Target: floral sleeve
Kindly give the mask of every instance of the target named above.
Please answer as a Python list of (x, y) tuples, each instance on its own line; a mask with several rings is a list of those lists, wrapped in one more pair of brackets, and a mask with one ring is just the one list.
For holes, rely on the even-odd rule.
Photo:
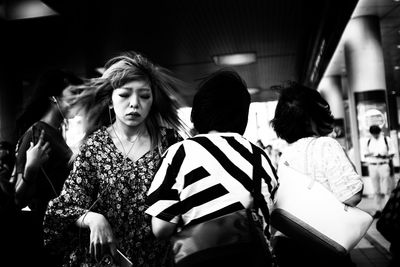
[(321, 158), (325, 158), (325, 176), (327, 179), (330, 187), (332, 191), (340, 201), (344, 201), (348, 199), (360, 191), (363, 187), (363, 183), (361, 179), (360, 175), (357, 174), (353, 165), (350, 161), (345, 152), (339, 143), (335, 140), (331, 138), (323, 138), (324, 142), (322, 148), (322, 153)]
[(96, 193), (98, 185), (98, 181), (96, 181), (96, 173), (93, 167), (92, 160), (94, 156), (93, 146), (92, 145), (93, 141), (90, 137), (81, 147), (80, 151), (74, 162), (73, 169), (65, 182), (60, 196), (50, 201), (45, 215), (44, 224), (44, 234), (45, 244), (51, 242), (53, 238), (57, 239), (69, 228), (74, 225), (76, 220), (85, 213), (92, 203)]

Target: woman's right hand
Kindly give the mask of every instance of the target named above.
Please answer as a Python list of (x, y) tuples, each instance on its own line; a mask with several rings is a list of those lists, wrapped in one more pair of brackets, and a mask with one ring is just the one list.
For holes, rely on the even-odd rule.
[(364, 190), (361, 190), (355, 194), (351, 197), (345, 201), (343, 203), (349, 206), (354, 207), (360, 202), (361, 202), (362, 198), (362, 191)]
[(116, 240), (113, 234), (112, 228), (106, 218), (101, 214), (93, 212), (89, 212), (81, 217), (83, 220), (79, 219), (78, 221), (81, 225), (89, 227), (90, 231), (90, 252), (92, 256), (94, 256), (97, 261), (101, 260), (103, 256), (109, 253), (114, 257), (116, 254)]

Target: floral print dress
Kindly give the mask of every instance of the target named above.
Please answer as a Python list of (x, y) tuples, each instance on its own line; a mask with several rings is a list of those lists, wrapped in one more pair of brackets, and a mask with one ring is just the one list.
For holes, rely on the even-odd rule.
[[(167, 241), (157, 241), (153, 235), (151, 228), (151, 216), (144, 214), (146, 195), (161, 158), (160, 152), (163, 153), (170, 144), (166, 135), (167, 129), (162, 128), (161, 150), (157, 147), (148, 152), (135, 162), (126, 157), (117, 149), (105, 127), (103, 127), (92, 134), (81, 147), (79, 153), (74, 162), (74, 167), (64, 185), (61, 195), (49, 203), (45, 218), (44, 226), (45, 244), (51, 256), (58, 255), (61, 259), (60, 266), (95, 266), (112, 265), (112, 260), (106, 259), (97, 263), (89, 254), (89, 229), (82, 229), (75, 226), (76, 220), (86, 212), (90, 210), (104, 215), (112, 226), (114, 235), (118, 241), (117, 248), (131, 260), (134, 266), (167, 266), (172, 259), (169, 253), (170, 249)], [(174, 137), (179, 140), (179, 136), (174, 130)]]

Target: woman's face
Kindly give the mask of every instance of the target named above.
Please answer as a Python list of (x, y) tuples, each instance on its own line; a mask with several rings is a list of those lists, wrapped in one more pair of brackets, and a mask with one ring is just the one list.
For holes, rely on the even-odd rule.
[(112, 102), (116, 117), (119, 122), (128, 126), (139, 126), (144, 122), (148, 115), (151, 109), (153, 101), (153, 95), (150, 87), (148, 83), (143, 81), (132, 81), (125, 84), (120, 87), (113, 90), (112, 97)]

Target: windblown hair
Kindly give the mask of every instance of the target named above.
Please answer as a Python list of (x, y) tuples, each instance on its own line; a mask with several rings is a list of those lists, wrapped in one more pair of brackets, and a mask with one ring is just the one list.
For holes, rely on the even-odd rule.
[[(288, 82), (287, 85), (281, 86), (274, 86), (274, 89), (281, 90), (281, 92), (275, 112), (275, 116), (271, 122), (271, 124), (278, 136), (291, 144), (301, 138), (313, 136), (314, 135), (325, 136), (332, 132), (334, 120), (328, 103), (321, 96), (318, 91), (304, 86), (294, 82)], [(313, 130), (311, 121), (315, 123), (316, 129)]]
[(151, 88), (153, 97), (153, 103), (148, 116), (145, 121), (146, 126), (151, 138), (153, 146), (158, 146), (161, 137), (160, 132), (160, 126), (168, 126), (178, 130), (185, 130), (184, 124), (180, 119), (178, 115), (178, 108), (181, 107), (177, 97), (180, 87), (185, 84), (174, 76), (166, 69), (156, 65), (140, 54), (135, 52), (129, 52), (111, 59), (105, 64), (106, 70), (100, 78), (96, 78), (89, 80), (82, 86), (70, 89), (81, 92), (66, 100), (71, 104), (83, 112), (85, 123), (85, 137), (89, 136), (93, 132), (103, 126), (109, 126), (114, 122), (115, 118), (114, 111), (109, 109), (113, 90), (131, 81), (143, 81), (148, 83)]
[(214, 130), (221, 132), (233, 132), (243, 134), (247, 125), (249, 108), (251, 99), (245, 82), (235, 71), (228, 69), (222, 69), (207, 77), (201, 82), (193, 101), (193, 105), (191, 115), (191, 119), (196, 130), (201, 134)]
[(53, 96), (57, 97), (61, 97), (64, 89), (71, 85), (79, 85), (83, 83), (83, 80), (70, 71), (59, 69), (50, 69), (43, 73), (37, 80), (31, 96), (18, 119), (17, 125), (19, 129), (18, 131), (19, 135), (25, 132), (32, 124), (41, 119), (43, 115), (47, 112), (51, 105), (50, 97)]

